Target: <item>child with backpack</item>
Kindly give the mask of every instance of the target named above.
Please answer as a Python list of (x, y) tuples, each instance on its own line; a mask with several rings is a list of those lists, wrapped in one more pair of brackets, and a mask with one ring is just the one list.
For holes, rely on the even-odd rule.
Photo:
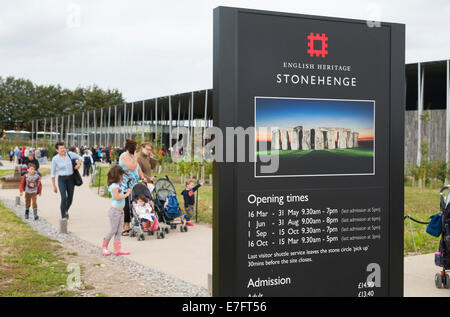
[(195, 195), (194, 193), (199, 187), (203, 185), (204, 184), (200, 183), (196, 185), (195, 184), (194, 180), (190, 180), (186, 181), (186, 187), (181, 193), (184, 199), (184, 204), (186, 213), (184, 216), (186, 223), (187, 226), (193, 226), (191, 220), (194, 214)]
[(37, 214), (37, 195), (41, 196), (42, 190), (42, 186), (41, 182), (40, 177), (36, 172), (36, 166), (32, 163), (28, 163), (28, 173), (24, 174), (22, 177), (19, 188), (20, 195), (21, 197), (25, 191), (25, 219), (29, 219), (29, 209), (32, 203), (34, 218), (34, 220), (38, 220), (39, 218)]

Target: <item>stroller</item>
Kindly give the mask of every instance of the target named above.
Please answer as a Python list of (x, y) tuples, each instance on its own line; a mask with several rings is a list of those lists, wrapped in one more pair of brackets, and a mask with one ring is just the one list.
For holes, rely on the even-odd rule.
[[(143, 194), (150, 202), (152, 200), (152, 196), (149, 189), (148, 189), (147, 185), (143, 184), (135, 184), (132, 189), (130, 203), (130, 209), (132, 213), (131, 226), (130, 237), (137, 237), (137, 241), (145, 240), (145, 235), (142, 226), (141, 222), (142, 218), (140, 218), (133, 205), (133, 202), (136, 202), (138, 197)], [(161, 227), (162, 226), (158, 226), (157, 233), (157, 239), (163, 239), (165, 236), (165, 234)], [(147, 232), (149, 236), (150, 235), (154, 235), (155, 231), (151, 229)]]
[[(437, 288), (450, 288), (450, 279), (449, 274), (445, 271), (450, 269), (450, 184), (442, 188), (440, 192), (441, 198), (440, 205), (442, 220), (442, 226), (441, 239), (439, 245), (439, 252), (435, 252), (435, 264), (440, 267), (442, 267), (442, 271), (440, 273), (436, 273), (435, 278), (435, 284)], [(445, 191), (448, 193), (445, 196)]]
[(167, 176), (165, 178), (161, 178), (156, 181), (154, 191), (154, 203), (155, 209), (158, 215), (158, 219), (160, 224), (164, 223), (164, 231), (169, 234), (169, 225), (171, 229), (176, 229), (178, 224), (180, 227), (180, 232), (187, 232), (188, 230), (186, 223), (182, 215), (176, 196), (176, 191), (174, 186), (171, 182)]

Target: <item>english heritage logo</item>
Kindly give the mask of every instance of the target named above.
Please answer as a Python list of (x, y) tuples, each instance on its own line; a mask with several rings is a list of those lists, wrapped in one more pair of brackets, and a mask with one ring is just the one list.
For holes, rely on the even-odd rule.
[[(327, 51), (328, 46), (327, 41), (328, 41), (328, 37), (323, 33), (321, 35), (318, 33), (314, 34), (312, 31), (307, 37), (308, 41), (309, 39), (308, 45), (309, 49), (307, 51), (311, 57), (320, 57), (324, 58), (328, 53), (328, 49)], [(321, 43), (321, 49), (315, 49), (314, 45), (316, 41), (320, 41)]]

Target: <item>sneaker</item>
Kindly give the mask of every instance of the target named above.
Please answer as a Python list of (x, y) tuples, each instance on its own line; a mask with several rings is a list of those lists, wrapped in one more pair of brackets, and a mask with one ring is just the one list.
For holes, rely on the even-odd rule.
[(25, 212), (25, 216), (24, 217), (25, 219), (29, 219), (29, 212)]

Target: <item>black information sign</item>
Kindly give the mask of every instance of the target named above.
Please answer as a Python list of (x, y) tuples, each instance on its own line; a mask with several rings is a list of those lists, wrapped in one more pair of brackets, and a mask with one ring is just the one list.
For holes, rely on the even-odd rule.
[[(231, 148), (224, 145), (224, 162), (214, 163), (213, 295), (217, 296), (403, 296), (403, 214), (404, 54), (404, 25), (220, 7), (214, 11), (214, 125), (226, 134), (226, 128), (233, 128), (238, 140), (239, 127), (247, 133), (245, 150), (237, 140)], [(244, 152), (246, 160), (238, 160)]]

